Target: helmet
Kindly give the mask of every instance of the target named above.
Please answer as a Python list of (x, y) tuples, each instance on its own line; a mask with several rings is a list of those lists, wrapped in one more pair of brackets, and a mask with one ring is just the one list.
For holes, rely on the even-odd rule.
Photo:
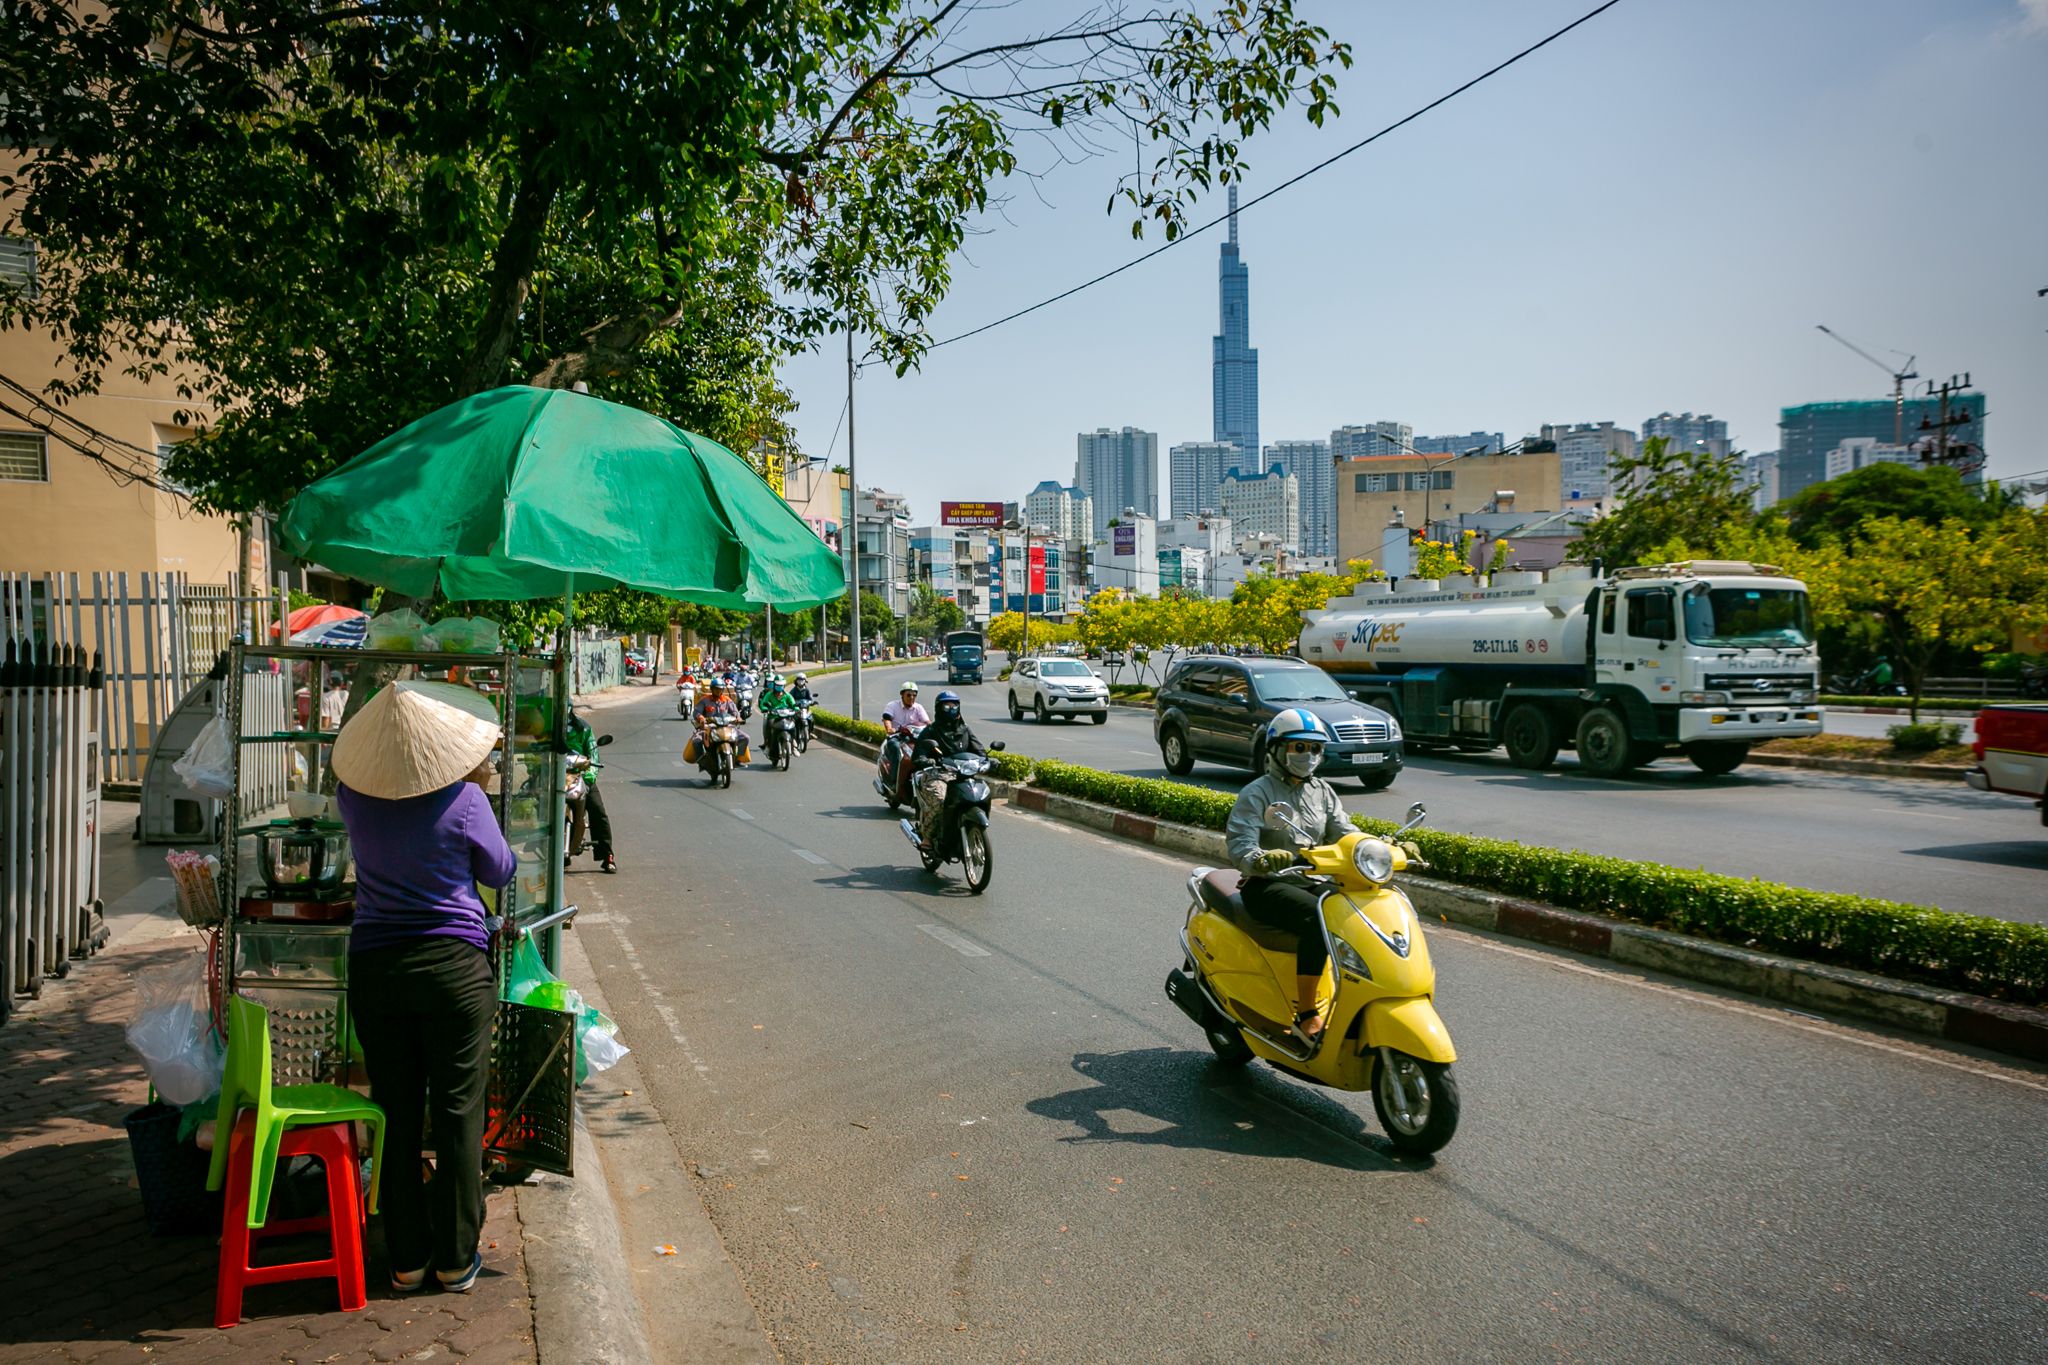
[(794, 677), (795, 684), (806, 684), (808, 680), (806, 674), (802, 672), (798, 672)]
[(784, 681), (779, 674), (772, 674), (766, 679), (765, 688), (770, 691), (780, 691), (784, 685)]
[(900, 686), (899, 691), (910, 693), (914, 695), (918, 693), (919, 689), (918, 683), (914, 680), (905, 680)]
[(1278, 714), (1266, 727), (1265, 737), (1268, 748), (1276, 750), (1290, 740), (1304, 740), (1326, 745), (1334, 741), (1334, 737), (1325, 722), (1311, 712), (1301, 708), (1291, 708)]
[(961, 699), (957, 693), (950, 690), (940, 691), (935, 700), (937, 715), (941, 720), (958, 718), (960, 714)]

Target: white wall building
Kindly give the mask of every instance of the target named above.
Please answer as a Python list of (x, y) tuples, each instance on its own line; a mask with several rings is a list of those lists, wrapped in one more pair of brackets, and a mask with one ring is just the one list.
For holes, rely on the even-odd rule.
[(1395, 455), (1411, 453), (1413, 449), (1413, 430), (1410, 424), (1391, 421), (1381, 421), (1360, 425), (1348, 425), (1332, 431), (1329, 440), (1330, 454), (1335, 461), (1378, 455)]
[(1732, 447), (1727, 434), (1727, 423), (1708, 414), (1681, 413), (1675, 416), (1667, 411), (1644, 421), (1640, 437), (1645, 442), (1655, 437), (1664, 437), (1676, 447), (1683, 449), (1695, 449), (1724, 458), (1731, 454)]
[(1158, 463), (1157, 434), (1126, 426), (1120, 430), (1105, 428), (1078, 434), (1075, 485), (1094, 501), (1094, 531), (1099, 533), (1122, 508), (1131, 507), (1152, 518), (1158, 515)]
[(1751, 491), (1752, 507), (1760, 512), (1780, 502), (1779, 451), (1768, 451), (1747, 456), (1743, 462), (1743, 482)]
[(1299, 480), (1290, 472), (1275, 467), (1257, 475), (1238, 470), (1227, 471), (1219, 490), (1219, 511), (1229, 518), (1238, 537), (1265, 536), (1291, 551), (1300, 550), (1301, 522)]
[(1336, 534), (1334, 485), (1335, 473), (1329, 442), (1325, 440), (1287, 440), (1270, 443), (1265, 448), (1264, 467), (1269, 470), (1280, 466), (1299, 480), (1300, 522), (1297, 542), (1304, 554), (1334, 555)]
[(1115, 588), (1130, 595), (1155, 596), (1161, 587), (1156, 522), (1153, 518), (1127, 510), (1116, 517), (1117, 525), (1107, 527), (1094, 543), (1090, 555), (1090, 578), (1094, 589)]
[(1832, 479), (1860, 468), (1879, 463), (1918, 464), (1918, 456), (1911, 446), (1887, 443), (1871, 437), (1851, 437), (1826, 453), (1824, 478)]

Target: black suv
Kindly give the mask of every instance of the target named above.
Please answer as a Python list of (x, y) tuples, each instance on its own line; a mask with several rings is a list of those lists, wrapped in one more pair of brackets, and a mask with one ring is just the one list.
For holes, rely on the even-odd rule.
[(1299, 707), (1319, 717), (1335, 736), (1317, 773), (1327, 778), (1355, 777), (1369, 792), (1389, 786), (1404, 764), (1400, 726), (1388, 713), (1349, 698), (1329, 675), (1312, 664), (1293, 657), (1236, 658), (1204, 655), (1187, 658), (1174, 665), (1155, 697), (1155, 735), (1168, 771), (1185, 776), (1198, 758), (1263, 774), (1265, 766), (1264, 730), (1282, 710)]

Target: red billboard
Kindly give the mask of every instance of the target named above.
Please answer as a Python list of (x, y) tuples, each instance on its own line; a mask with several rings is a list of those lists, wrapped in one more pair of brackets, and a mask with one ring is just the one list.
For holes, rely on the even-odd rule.
[(1032, 545), (1028, 551), (1028, 582), (1027, 593), (1034, 595), (1043, 595), (1046, 590), (1046, 553), (1043, 545)]
[(998, 502), (945, 501), (941, 503), (940, 525), (953, 527), (1001, 528), (1005, 519), (1003, 504)]

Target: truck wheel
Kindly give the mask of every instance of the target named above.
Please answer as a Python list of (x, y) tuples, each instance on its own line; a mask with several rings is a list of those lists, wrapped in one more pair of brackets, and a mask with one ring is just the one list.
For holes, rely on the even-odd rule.
[(1750, 745), (1738, 742), (1702, 742), (1686, 746), (1685, 755), (1701, 772), (1711, 775), (1722, 775), (1732, 771), (1746, 760)]
[(1373, 793), (1386, 790), (1394, 782), (1394, 776), (1390, 774), (1374, 774), (1360, 779), (1360, 784), (1363, 791), (1367, 793)]
[(1554, 762), (1560, 747), (1556, 730), (1549, 712), (1537, 705), (1525, 704), (1516, 707), (1508, 714), (1503, 730), (1503, 739), (1508, 758), (1513, 766), (1531, 770), (1547, 769)]
[(1619, 712), (1604, 707), (1586, 713), (1577, 730), (1576, 744), (1581, 767), (1598, 777), (1619, 777), (1637, 765), (1636, 751), (1625, 720)]
[(1173, 776), (1185, 776), (1192, 770), (1193, 760), (1183, 731), (1177, 726), (1169, 726), (1162, 733), (1160, 739), (1162, 757), (1165, 767)]

